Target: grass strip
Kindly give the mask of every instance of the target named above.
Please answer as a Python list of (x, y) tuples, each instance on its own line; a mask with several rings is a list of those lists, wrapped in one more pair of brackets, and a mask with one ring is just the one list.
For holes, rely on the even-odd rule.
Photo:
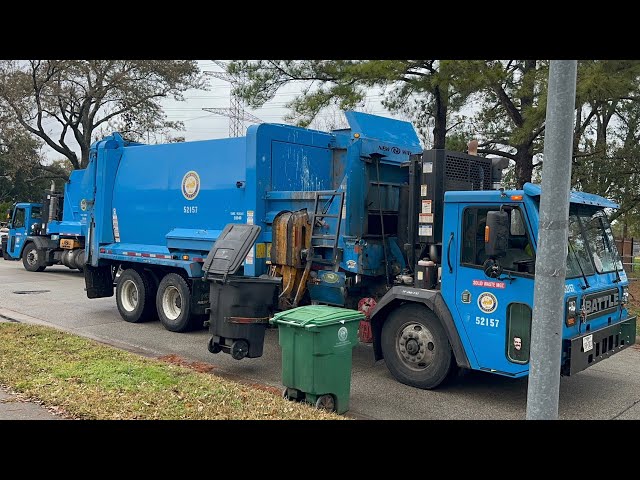
[(207, 373), (201, 373), (182, 366), (144, 357), (49, 327), (12, 323), (0, 323), (0, 383), (30, 398), (37, 399), (47, 406), (60, 408), (69, 417), (84, 419), (195, 419), (199, 420), (284, 419), (343, 419), (343, 417), (318, 410), (307, 404), (287, 401), (272, 393), (235, 382)]

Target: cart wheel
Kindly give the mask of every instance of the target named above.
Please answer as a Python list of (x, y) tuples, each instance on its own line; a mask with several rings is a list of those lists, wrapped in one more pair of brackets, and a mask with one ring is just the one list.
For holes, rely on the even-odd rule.
[(213, 338), (211, 338), (208, 343), (208, 349), (210, 353), (215, 354), (219, 353), (221, 350), (221, 348), (219, 344), (215, 342), (213, 342)]
[(285, 387), (282, 393), (282, 397), (290, 401), (301, 402), (304, 397), (304, 395), (298, 390), (294, 388)]
[(319, 396), (316, 402), (316, 408), (325, 410), (331, 412), (335, 411), (335, 402), (333, 396), (329, 394)]
[(249, 347), (248, 341), (240, 339), (233, 342), (231, 346), (230, 351), (232, 358), (239, 360), (243, 359), (248, 353)]
[(289, 389), (288, 388), (288, 387), (285, 387), (282, 392), (282, 398), (290, 401), (294, 401), (296, 399), (292, 397), (288, 394)]

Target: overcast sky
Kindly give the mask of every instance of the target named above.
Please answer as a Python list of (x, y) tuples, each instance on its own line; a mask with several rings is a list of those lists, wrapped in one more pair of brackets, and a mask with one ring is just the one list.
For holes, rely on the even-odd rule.
[[(229, 137), (229, 118), (203, 111), (202, 108), (228, 108), (230, 104), (230, 84), (214, 77), (210, 77), (211, 90), (207, 91), (188, 91), (185, 95), (186, 102), (178, 102), (170, 100), (163, 102), (169, 120), (179, 120), (184, 122), (185, 131), (175, 135), (183, 135), (187, 141)], [(275, 97), (261, 108), (255, 110), (245, 109), (265, 122), (272, 123), (285, 123), (284, 118), (288, 110), (283, 106), (300, 92), (301, 85), (289, 85), (277, 92)], [(382, 97), (379, 92), (373, 90), (368, 97), (366, 110), (371, 113), (390, 115), (380, 103)], [(320, 115), (312, 127), (322, 129), (328, 123), (332, 122), (336, 114), (329, 112)], [(220, 71), (221, 69), (211, 61), (204, 60), (199, 62), (202, 71)]]
[[(211, 87), (208, 91), (198, 90), (190, 90), (184, 93), (185, 101), (179, 102), (169, 99), (162, 101), (168, 120), (183, 121), (185, 130), (170, 133), (174, 136), (184, 136), (186, 141), (202, 140), (220, 138), (225, 138), (229, 136), (229, 118), (203, 111), (203, 108), (230, 108), (230, 84), (224, 81), (213, 77), (209, 77)], [(266, 123), (286, 123), (284, 118), (288, 111), (284, 105), (299, 93), (302, 85), (288, 85), (280, 90), (272, 100), (259, 109), (245, 109)], [(387, 116), (392, 116), (381, 104), (382, 95), (376, 90), (372, 90), (366, 101), (365, 112)], [(327, 130), (341, 118), (344, 122), (342, 114), (338, 111), (320, 114), (310, 127), (322, 130)], [(212, 60), (203, 60), (198, 62), (202, 71), (222, 71)], [(46, 146), (43, 151), (49, 160), (62, 158), (58, 153)], [(50, 135), (59, 130), (58, 124), (53, 120), (47, 125), (51, 127)], [(69, 134), (66, 140), (73, 145), (73, 136)], [(251, 124), (245, 122), (245, 128)]]

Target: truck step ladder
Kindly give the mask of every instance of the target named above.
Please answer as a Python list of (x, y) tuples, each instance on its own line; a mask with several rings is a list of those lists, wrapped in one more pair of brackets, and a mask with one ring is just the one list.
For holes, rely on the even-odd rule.
[[(307, 260), (312, 263), (331, 266), (335, 272), (338, 270), (339, 263), (338, 252), (338, 242), (340, 230), (340, 226), (344, 204), (344, 191), (320, 191), (315, 193), (315, 197), (314, 210), (311, 216), (312, 234)], [(336, 224), (335, 232), (331, 234), (322, 233), (325, 218), (336, 218)], [(336, 197), (339, 203), (338, 212), (333, 214), (325, 213), (333, 204)], [(330, 259), (326, 258), (322, 254), (323, 252), (330, 251)]]
[[(312, 227), (312, 231), (310, 243), (306, 258), (306, 264), (293, 301), (293, 307), (298, 306), (309, 278), (312, 265), (317, 264), (331, 266), (333, 271), (337, 271), (339, 267), (338, 248), (338, 242), (343, 209), (344, 207), (344, 191), (317, 191), (315, 194), (314, 211), (310, 216), (310, 222)], [(322, 223), (319, 227), (316, 222), (326, 218), (336, 218), (336, 224), (335, 234), (329, 234), (321, 233)], [(326, 213), (333, 204), (336, 197), (339, 198), (339, 204), (338, 213), (331, 214)], [(324, 258), (321, 252), (331, 250), (331, 259)], [(319, 206), (325, 205), (324, 211), (319, 211)], [(331, 242), (329, 245), (327, 241)]]

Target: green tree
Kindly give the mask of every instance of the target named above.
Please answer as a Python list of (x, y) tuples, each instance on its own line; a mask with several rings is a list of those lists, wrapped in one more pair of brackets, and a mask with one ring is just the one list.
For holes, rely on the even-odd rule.
[(611, 216), (610, 220), (618, 220), (621, 234), (626, 235), (633, 231), (638, 222), (640, 194), (640, 146), (640, 61), (618, 61), (584, 60), (579, 63), (576, 97), (576, 120), (574, 132), (574, 156), (572, 172), (573, 185), (577, 188), (613, 199), (621, 205)]
[(447, 125), (452, 113), (458, 110), (473, 92), (473, 85), (459, 76), (461, 61), (417, 60), (260, 60), (256, 61), (235, 61), (228, 64), (228, 72), (245, 80), (235, 90), (252, 108), (260, 107), (273, 98), (280, 88), (293, 83), (302, 85), (302, 93), (286, 105), (292, 110), (287, 119), (301, 126), (308, 126), (323, 109), (334, 105), (344, 110), (363, 106), (368, 90), (375, 87), (381, 88), (385, 92), (383, 104), (392, 111), (405, 113), (413, 120), (420, 131), (431, 130), (433, 135), (433, 148), (445, 148)]
[(534, 168), (534, 158), (542, 152), (544, 126), (546, 111), (546, 97), (548, 73), (548, 62), (539, 60), (508, 60), (504, 61), (491, 60), (467, 62), (465, 69), (467, 81), (480, 91), (477, 96), (479, 108), (473, 116), (470, 124), (464, 125), (465, 131), (478, 137), (479, 141), (479, 153), (506, 157), (514, 162), (513, 179), (516, 187), (520, 188), (532, 179)]
[[(19, 201), (41, 201), (44, 190), (50, 185), (51, 180), (58, 180), (59, 185), (68, 178), (68, 169), (66, 172), (62, 162), (54, 162), (49, 165), (42, 165), (41, 160), (39, 142), (14, 123), (10, 121), (5, 117), (0, 117), (0, 203), (4, 204)], [(4, 211), (0, 210), (0, 215), (4, 218)]]
[[(532, 180), (542, 163), (549, 61), (543, 60), (476, 60), (472, 61), (422, 60), (304, 60), (233, 61), (228, 67), (228, 72), (246, 80), (235, 90), (253, 107), (261, 107), (283, 87), (295, 82), (303, 86), (302, 93), (286, 105), (292, 110), (288, 119), (306, 127), (325, 107), (336, 106), (342, 109), (362, 107), (367, 94), (375, 87), (384, 91), (383, 104), (390, 110), (406, 114), (425, 138), (430, 130), (434, 140), (425, 142), (428, 147), (463, 150), (471, 137), (480, 140), (479, 154), (504, 156), (512, 160), (514, 166), (505, 177), (517, 188)], [(625, 137), (623, 112), (626, 106), (640, 101), (638, 61), (579, 61), (576, 101), (577, 108), (574, 156), (574, 186), (610, 197), (612, 188), (626, 193), (628, 206), (634, 201), (634, 189), (624, 184), (629, 179), (617, 174), (626, 170), (618, 168), (613, 153), (634, 162), (635, 157), (629, 146), (619, 151)], [(461, 114), (469, 107), (467, 117)]]
[[(14, 119), (27, 132), (38, 138), (59, 154), (69, 159), (74, 169), (85, 168), (88, 163), (90, 145), (95, 139), (93, 134), (112, 121), (118, 121), (122, 133), (129, 138), (138, 138), (146, 133), (181, 128), (182, 123), (169, 121), (161, 108), (160, 100), (166, 97), (183, 100), (183, 92), (190, 88), (206, 88), (196, 61), (185, 60), (50, 60), (0, 61), (0, 107), (12, 114)], [(71, 138), (79, 145), (80, 156), (76, 152)]]

